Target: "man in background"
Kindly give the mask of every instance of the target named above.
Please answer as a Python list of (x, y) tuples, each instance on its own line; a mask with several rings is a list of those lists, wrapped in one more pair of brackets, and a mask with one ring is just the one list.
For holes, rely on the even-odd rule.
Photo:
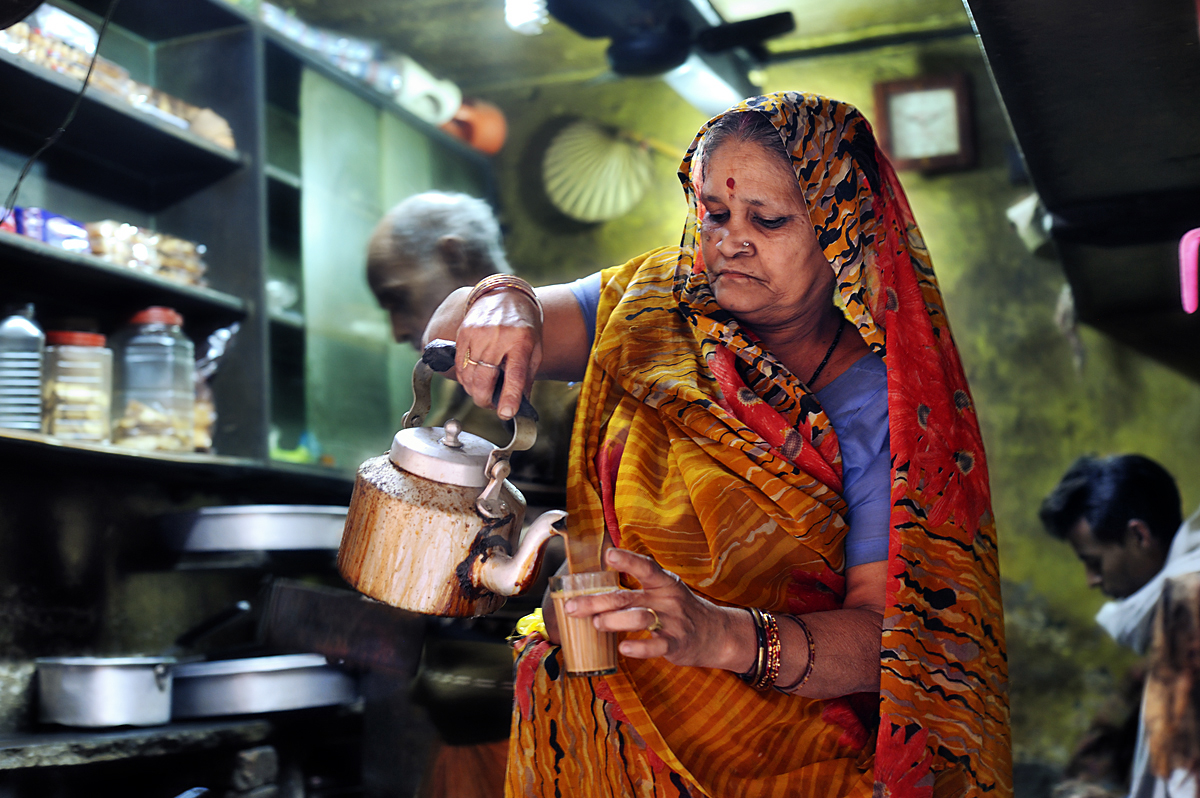
[(457, 193), (428, 192), (408, 198), (391, 209), (376, 226), (369, 242), (366, 271), (368, 283), (380, 306), (390, 314), (394, 339), (420, 350), (422, 335), (434, 311), (445, 297), (459, 287), (471, 285), (494, 273), (511, 273), (502, 245), (500, 229), (489, 204), (483, 200)]
[[(1154, 617), (1166, 580), (1179, 575), (1200, 571), (1200, 512), (1182, 523), (1181, 500), (1174, 478), (1159, 464), (1141, 455), (1122, 455), (1103, 458), (1087, 456), (1077, 459), (1042, 504), (1038, 515), (1049, 533), (1069, 542), (1086, 569), (1088, 584), (1111, 598), (1096, 615), (1097, 622), (1118, 642), (1144, 655), (1150, 644)], [(1151, 771), (1145, 724), (1139, 721), (1132, 765), (1130, 769), (1131, 798), (1193, 798), (1193, 789), (1156, 778)]]

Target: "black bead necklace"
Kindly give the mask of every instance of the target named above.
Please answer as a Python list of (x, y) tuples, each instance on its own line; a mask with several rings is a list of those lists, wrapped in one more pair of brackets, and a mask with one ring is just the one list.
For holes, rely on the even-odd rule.
[(835, 350), (839, 342), (846, 323), (846, 317), (841, 315), (839, 325), (832, 342), (823, 359), (806, 383), (810, 390), (827, 364)]

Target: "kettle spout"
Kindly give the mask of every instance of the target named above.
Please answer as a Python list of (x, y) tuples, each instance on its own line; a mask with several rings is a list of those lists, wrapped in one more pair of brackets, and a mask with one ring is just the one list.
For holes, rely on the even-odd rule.
[(566, 511), (552, 510), (544, 513), (533, 522), (524, 534), (518, 549), (511, 557), (495, 551), (485, 559), (477, 560), (472, 569), (472, 582), (499, 595), (510, 596), (517, 595), (528, 589), (539, 569), (545, 545), (552, 535), (565, 533)]

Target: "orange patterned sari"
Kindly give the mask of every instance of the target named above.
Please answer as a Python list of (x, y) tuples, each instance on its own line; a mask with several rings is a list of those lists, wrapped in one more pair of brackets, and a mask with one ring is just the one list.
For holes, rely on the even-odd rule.
[[(994, 527), (977, 421), (927, 254), (898, 182), (862, 116), (850, 106), (813, 95), (783, 93), (746, 101), (734, 111), (759, 111), (772, 120), (792, 158), (820, 242), (838, 277), (840, 306), (888, 368), (893, 508), (879, 694), (823, 700), (753, 690), (727, 671), (675, 666), (664, 660), (622, 659), (618, 674), (592, 679), (565, 676), (558, 650), (535, 633), (518, 642), (514, 715), (506, 789), (509, 796), (1011, 796), (1006, 678)], [(655, 251), (603, 274), (596, 338), (577, 412), (568, 489), (571, 533), (650, 555), (698, 593), (723, 604), (803, 614), (840, 608), (844, 587), (845, 504), (840, 495), (841, 461), (835, 433), (814, 395), (715, 304), (698, 252), (700, 207), (693, 190), (692, 160), (705, 126), (679, 169), (691, 210), (680, 247)]]

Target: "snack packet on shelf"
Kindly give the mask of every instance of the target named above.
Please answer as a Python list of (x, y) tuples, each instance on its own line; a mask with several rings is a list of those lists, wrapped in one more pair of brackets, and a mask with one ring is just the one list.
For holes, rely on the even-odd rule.
[(16, 55), (21, 55), (29, 46), (31, 27), (25, 22), (20, 22), (0, 31), (0, 50)]
[(149, 86), (135, 81), (129, 100), (134, 108), (153, 116), (177, 128), (186, 130), (189, 126), (188, 120), (176, 112), (177, 108), (172, 104), (170, 96)]
[(221, 116), (215, 113), (212, 109), (191, 107), (188, 111), (188, 119), (191, 131), (197, 135), (213, 143), (230, 150), (236, 150), (236, 144), (230, 124)]
[(88, 231), (81, 223), (57, 214), (43, 212), (42, 239), (45, 243), (67, 251), (82, 254), (90, 254), (90, 244)]
[(194, 442), (196, 451), (209, 452), (213, 451), (213, 438), (217, 417), (217, 410), (213, 393), (210, 383), (210, 379), (229, 350), (230, 345), (240, 328), (240, 323), (236, 322), (226, 328), (218, 329), (209, 336), (207, 342), (208, 346), (204, 355), (197, 359), (194, 375), (196, 390), (194, 409), (195, 422), (194, 427)]
[(111, 220), (86, 224), (93, 254), (113, 263), (189, 285), (204, 286), (207, 266), (203, 259), (206, 250), (204, 246), (178, 237)]
[(94, 27), (61, 9), (46, 3), (44, 3), (25, 19), (43, 36), (68, 45), (80, 51), (90, 59), (98, 44), (98, 32)]

